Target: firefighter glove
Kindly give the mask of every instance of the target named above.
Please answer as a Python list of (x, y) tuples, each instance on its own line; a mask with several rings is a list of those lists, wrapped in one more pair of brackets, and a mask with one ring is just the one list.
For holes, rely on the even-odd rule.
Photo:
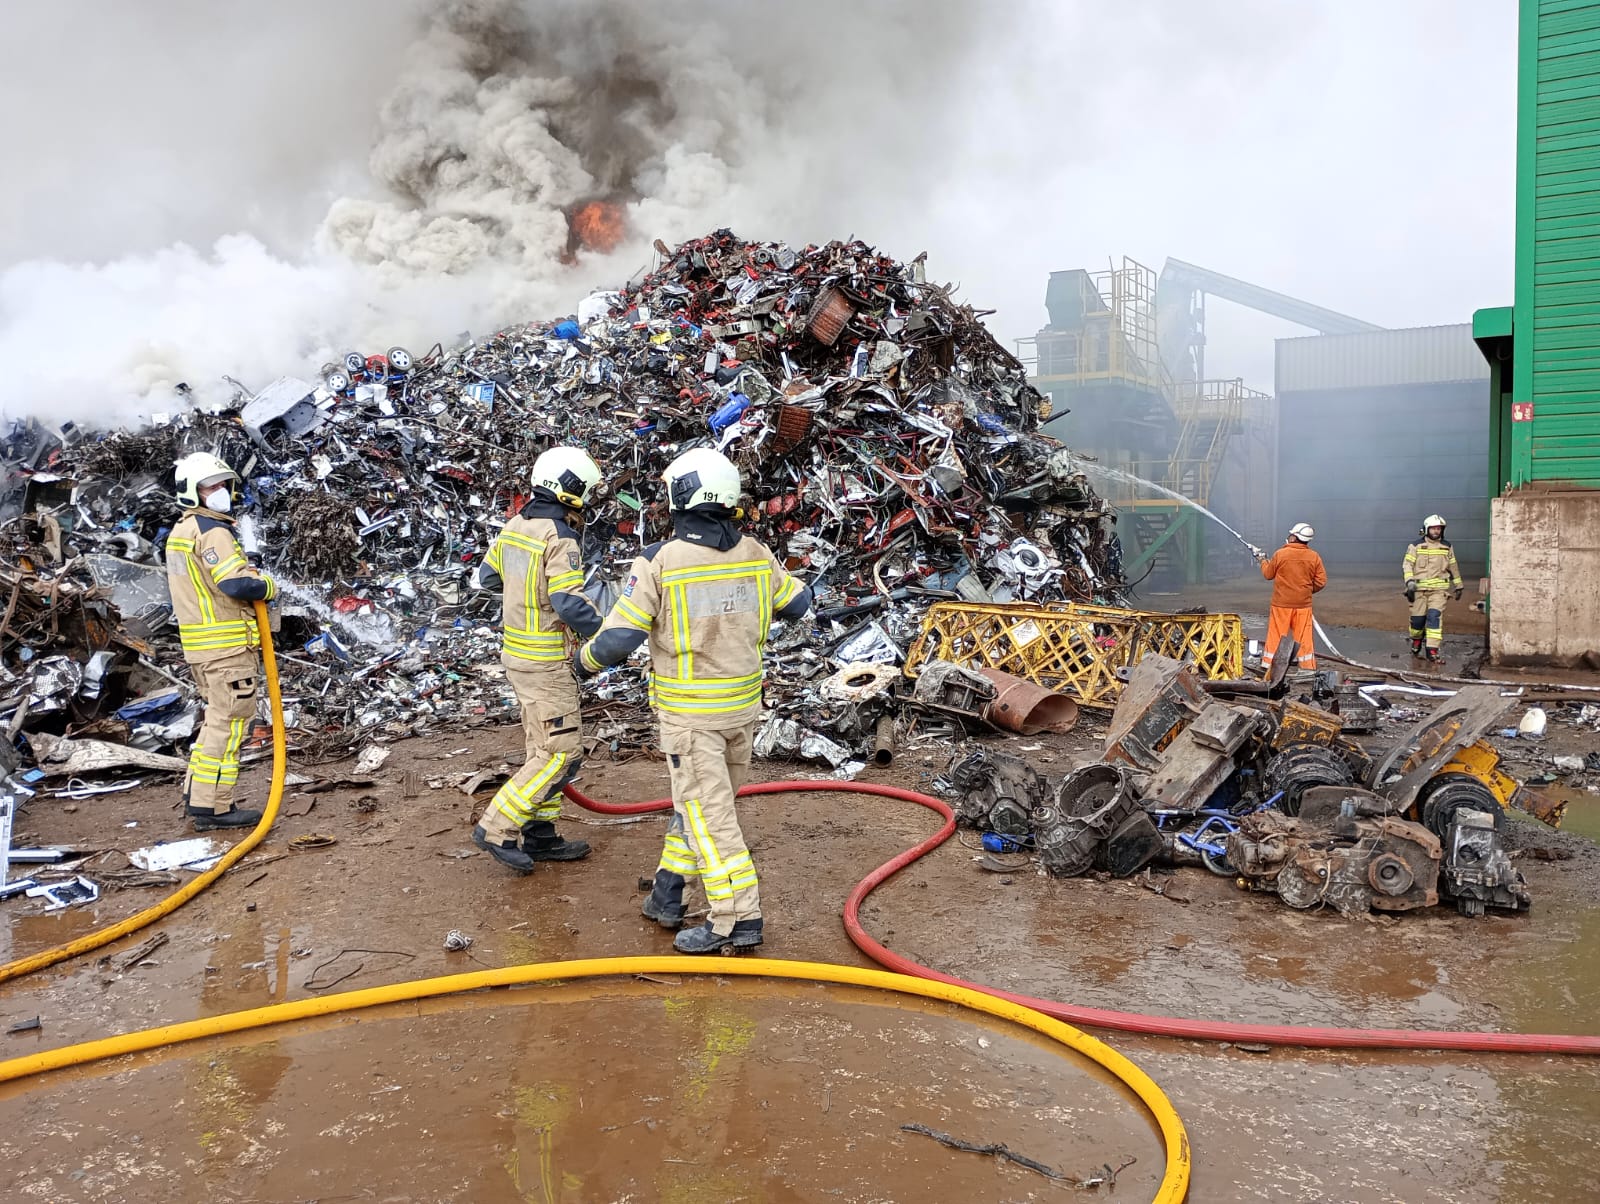
[(1407, 580), (1404, 592), (1406, 598), (1408, 602), (1414, 602), (1416, 597), (1417, 589), (1417, 583), (1413, 580)]
[(1457, 586), (1454, 592), (1454, 599), (1457, 601), (1461, 601), (1464, 594), (1464, 586)]
[(1248, 549), (1256, 561), (1260, 562), (1265, 560), (1265, 554), (1261, 548), (1252, 544), (1248, 544)]

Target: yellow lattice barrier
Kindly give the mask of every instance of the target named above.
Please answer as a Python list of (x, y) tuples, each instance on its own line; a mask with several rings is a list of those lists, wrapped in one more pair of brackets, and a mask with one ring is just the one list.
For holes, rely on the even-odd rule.
[(962, 665), (991, 667), (1071, 695), (1084, 706), (1113, 708), (1123, 686), (1115, 673), (1152, 653), (1193, 662), (1201, 676), (1210, 680), (1242, 677), (1244, 646), (1240, 617), (1232, 614), (1175, 615), (1080, 604), (995, 604), (937, 603), (928, 611), (921, 634), (909, 651), (905, 672), (914, 678), (925, 661), (943, 658)]

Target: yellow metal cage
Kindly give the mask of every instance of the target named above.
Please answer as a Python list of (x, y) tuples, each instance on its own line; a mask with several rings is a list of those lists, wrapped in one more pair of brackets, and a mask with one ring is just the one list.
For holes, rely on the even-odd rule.
[(988, 666), (1073, 696), (1083, 706), (1112, 709), (1123, 687), (1116, 673), (1151, 653), (1193, 662), (1199, 675), (1209, 680), (1236, 679), (1243, 675), (1244, 642), (1240, 617), (1232, 614), (1177, 615), (1071, 603), (1031, 604), (936, 603), (927, 614), (922, 631), (910, 649), (904, 673), (915, 678), (924, 662), (940, 658), (969, 666)]

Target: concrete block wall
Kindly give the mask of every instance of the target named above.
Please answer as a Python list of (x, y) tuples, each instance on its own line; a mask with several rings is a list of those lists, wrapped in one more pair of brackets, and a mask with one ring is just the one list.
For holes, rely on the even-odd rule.
[(1600, 663), (1600, 490), (1553, 492), (1522, 490), (1491, 501), (1490, 647), (1492, 662), (1509, 666), (1549, 664), (1568, 666)]

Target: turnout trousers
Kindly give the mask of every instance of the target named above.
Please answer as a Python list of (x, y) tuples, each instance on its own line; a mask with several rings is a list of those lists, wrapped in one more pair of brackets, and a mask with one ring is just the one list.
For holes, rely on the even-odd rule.
[(1426, 648), (1438, 651), (1442, 645), (1442, 619), (1450, 590), (1419, 590), (1412, 604), (1409, 635), (1412, 640), (1424, 640)]
[(525, 765), (497, 791), (480, 821), (489, 840), (500, 843), (520, 838), (523, 825), (536, 820), (554, 821), (560, 813), (563, 787), (574, 777), (581, 762), (581, 713), (578, 689), (572, 670), (565, 661), (522, 667), (507, 667), (505, 672), (519, 702), (525, 739)]
[(204, 703), (204, 715), (200, 732), (191, 749), (184, 793), (188, 806), (224, 814), (234, 807), (234, 792), (240, 772), (240, 753), (256, 711), (260, 665), (257, 650), (244, 647), (220, 659), (189, 665)]
[(676, 724), (668, 714), (661, 715), (661, 747), (668, 759), (673, 811), (655, 881), (655, 895), (668, 909), (682, 910), (684, 891), (698, 878), (707, 898), (711, 928), (721, 936), (731, 932), (736, 921), (761, 917), (757, 873), (735, 812), (735, 794), (747, 779), (751, 758), (754, 722), (723, 730), (700, 730)]

